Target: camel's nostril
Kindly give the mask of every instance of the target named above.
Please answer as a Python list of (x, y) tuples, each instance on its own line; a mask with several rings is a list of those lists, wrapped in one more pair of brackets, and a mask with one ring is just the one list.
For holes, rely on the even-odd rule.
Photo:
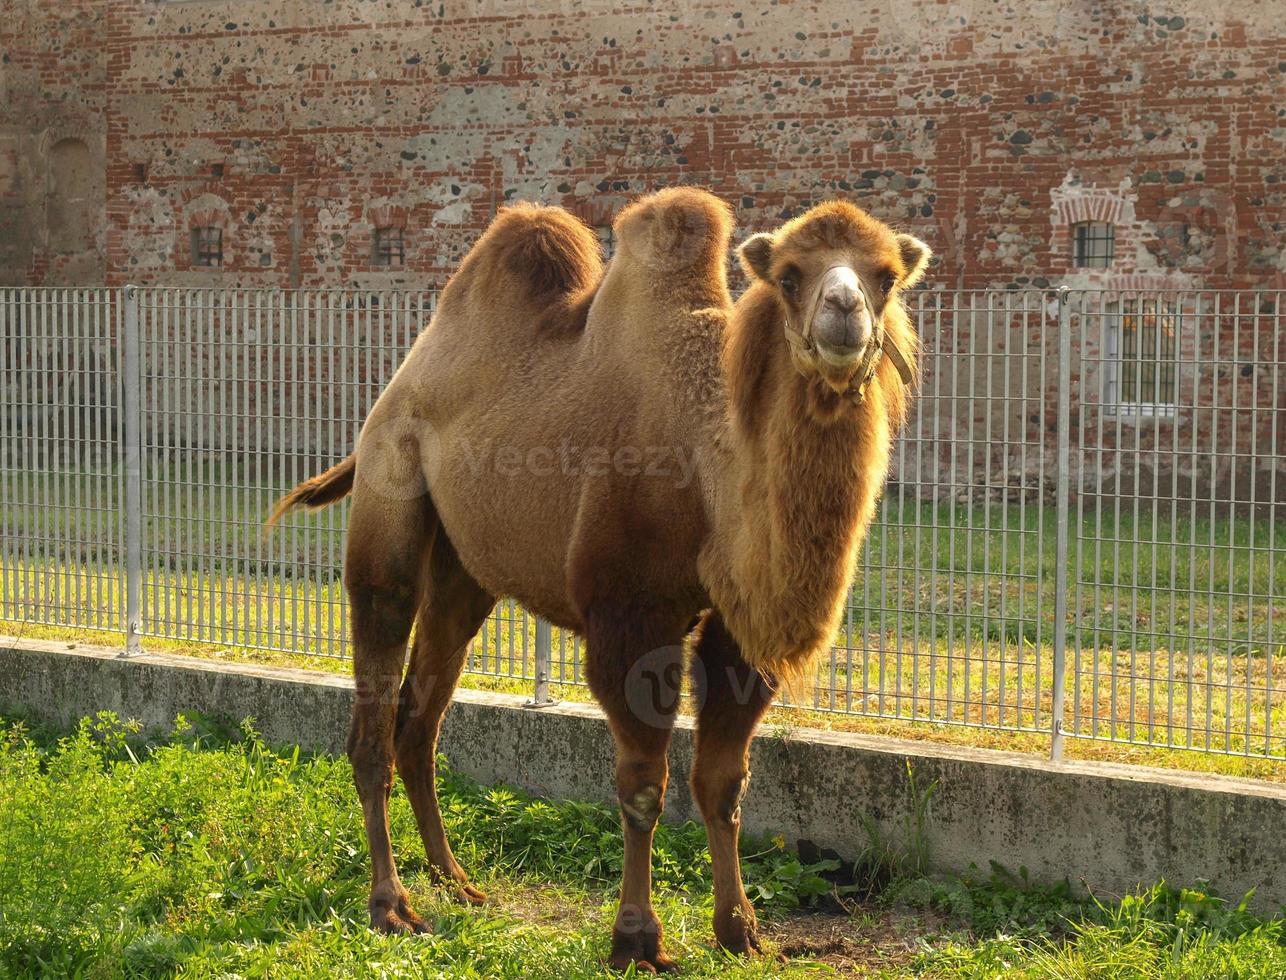
[(836, 267), (828, 270), (822, 283), (821, 300), (816, 309), (812, 324), (812, 335), (823, 358), (836, 367), (856, 362), (871, 336), (871, 321), (856, 274), (848, 267)]
[(828, 292), (825, 297), (825, 303), (841, 314), (847, 315), (854, 311), (858, 304), (858, 296), (855, 290), (844, 284), (840, 284)]
[(871, 341), (872, 327), (871, 321), (865, 310), (842, 312), (826, 306), (815, 319), (813, 325), (813, 332), (817, 342), (839, 352), (851, 352), (860, 351)]

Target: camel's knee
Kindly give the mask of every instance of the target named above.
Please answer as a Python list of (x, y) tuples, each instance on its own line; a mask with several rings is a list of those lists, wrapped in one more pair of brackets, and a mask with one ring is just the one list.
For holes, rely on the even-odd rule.
[(413, 717), (405, 703), (400, 710), (394, 741), (396, 759), (398, 768), (405, 773), (413, 771), (432, 770), (437, 741), (437, 725), (421, 717)]
[(712, 821), (735, 825), (740, 824), (741, 806), (749, 786), (751, 771), (744, 765), (732, 770), (695, 766), (690, 784), (694, 800), (708, 825)]
[(347, 747), (347, 754), (351, 764), (354, 781), (360, 793), (371, 791), (388, 792), (392, 789), (393, 767), (393, 756), (385, 746), (362, 736), (355, 728), (350, 734)]
[(660, 818), (664, 808), (664, 787), (658, 784), (646, 784), (627, 796), (622, 794), (620, 798), (620, 804), (623, 815), (633, 829), (646, 833), (654, 829)]
[(617, 780), (618, 798), (622, 812), (631, 827), (641, 831), (650, 831), (659, 820), (664, 808), (664, 801), (668, 778), (668, 766), (663, 754), (656, 758), (640, 759), (619, 763), (617, 769)]

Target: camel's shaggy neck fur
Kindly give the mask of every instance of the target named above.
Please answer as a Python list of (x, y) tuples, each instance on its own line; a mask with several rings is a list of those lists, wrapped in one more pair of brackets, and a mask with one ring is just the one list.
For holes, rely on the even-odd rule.
[[(735, 305), (728, 323), (721, 368), (729, 406), (722, 443), (706, 475), (713, 485), (712, 535), (701, 555), (702, 578), (749, 664), (784, 679), (801, 675), (813, 655), (830, 645), (839, 624), (859, 549), (873, 516), (888, 470), (892, 437), (905, 419), (910, 393), (886, 357), (863, 401), (837, 394), (816, 377), (802, 377), (793, 366), (782, 332), (786, 309), (773, 284), (757, 279)], [(884, 327), (914, 365), (918, 346), (909, 320), (895, 294), (883, 307)], [(904, 283), (919, 275), (922, 268), (908, 269), (889, 257)]]

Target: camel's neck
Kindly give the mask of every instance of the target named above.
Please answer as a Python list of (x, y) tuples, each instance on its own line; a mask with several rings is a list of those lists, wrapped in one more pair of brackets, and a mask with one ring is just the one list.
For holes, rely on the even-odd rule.
[(843, 401), (799, 375), (791, 364), (776, 302), (770, 291), (756, 285), (735, 306), (723, 363), (730, 416), (718, 472), (711, 475), (717, 486), (713, 532), (702, 569), (712, 596), (748, 660), (759, 668), (789, 673), (832, 641), (851, 582), (857, 551), (871, 520), (889, 465), (890, 429), (877, 385), (872, 385), (862, 406)]

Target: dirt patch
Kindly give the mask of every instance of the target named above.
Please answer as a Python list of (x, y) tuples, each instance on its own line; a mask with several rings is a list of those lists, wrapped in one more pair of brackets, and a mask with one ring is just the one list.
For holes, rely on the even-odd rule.
[(849, 914), (831, 913), (804, 913), (792, 915), (764, 924), (763, 931), (787, 959), (816, 961), (837, 971), (840, 975), (863, 976), (909, 964), (922, 948), (921, 938), (937, 937), (944, 925), (934, 917), (910, 916), (874, 905), (853, 907)]
[[(924, 946), (924, 940), (934, 941), (950, 929), (949, 921), (935, 914), (886, 908), (874, 903), (851, 903), (846, 911), (834, 910), (761, 917), (761, 933), (786, 960), (820, 963), (842, 976), (865, 976), (909, 965)], [(553, 928), (562, 927), (570, 918), (582, 921), (602, 913), (606, 901), (610, 907), (613, 896), (606, 892), (600, 895), (571, 891), (554, 884), (535, 884), (505, 880), (487, 881), (489, 904), (529, 924)]]

